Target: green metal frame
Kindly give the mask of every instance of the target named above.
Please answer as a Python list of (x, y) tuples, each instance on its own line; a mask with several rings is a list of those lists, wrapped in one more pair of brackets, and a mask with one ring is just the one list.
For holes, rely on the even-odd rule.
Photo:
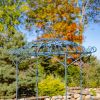
[[(67, 70), (68, 66), (69, 66), (79, 60), (81, 60), (82, 57), (86, 55), (89, 55), (95, 52), (96, 52), (97, 48), (96, 50), (96, 47), (90, 47), (86, 48), (81, 45), (78, 44), (70, 41), (65, 41), (57, 39), (40, 39), (42, 40), (37, 40), (29, 43), (22, 47), (17, 49), (9, 49), (8, 52), (10, 55), (14, 55), (18, 57), (18, 58), (22, 57), (20, 58), (25, 58), (33, 56), (37, 58), (36, 74), (36, 96), (37, 100), (38, 100), (38, 56), (45, 56), (50, 57), (50, 56), (52, 57), (54, 55), (64, 56), (65, 60), (65, 62), (63, 63), (59, 61), (58, 62), (62, 64), (64, 66), (65, 70), (65, 86), (66, 94), (65, 92), (66, 98), (66, 100), (67, 100), (67, 97), (68, 93), (67, 95), (68, 91), (67, 93), (68, 88), (67, 83)], [(16, 66), (16, 100), (18, 100), (18, 65), (20, 61), (18, 62), (17, 60), (15, 64)], [(82, 63), (80, 63), (80, 85), (81, 89), (80, 94), (81, 95), (80, 100), (82, 100)], [(80, 57), (77, 59), (75, 59), (70, 55), (72, 54), (80, 54)], [(72, 63), (68, 65), (66, 61), (69, 58), (74, 59), (73, 62)], [(68, 48), (70, 45), (73, 48), (75, 49), (73, 50), (74, 49), (70, 50)], [(81, 48), (81, 51), (77, 49), (80, 48)]]

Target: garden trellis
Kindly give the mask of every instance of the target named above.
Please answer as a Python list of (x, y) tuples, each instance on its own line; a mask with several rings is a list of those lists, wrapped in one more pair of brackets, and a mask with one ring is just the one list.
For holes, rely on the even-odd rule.
[[(25, 46), (18, 48), (14, 49), (10, 49), (6, 52), (10, 55), (11, 55), (12, 59), (16, 66), (16, 100), (18, 100), (18, 72), (19, 64), (21, 61), (21, 60), (29, 58), (34, 57), (37, 59), (36, 70), (36, 96), (37, 100), (38, 100), (38, 71), (39, 57), (42, 56), (51, 57), (52, 59), (53, 55), (59, 56), (63, 56), (65, 60), (64, 62), (58, 61), (60, 63), (64, 66), (65, 70), (65, 88), (66, 92), (65, 94), (67, 100), (68, 89), (67, 82), (68, 84), (67, 75), (67, 68), (72, 64), (77, 61), (80, 61), (80, 84), (81, 90), (80, 92), (81, 96), (80, 100), (82, 100), (82, 63), (81, 58), (86, 55), (90, 55), (95, 52), (96, 52), (96, 48), (94, 47), (90, 47), (86, 49), (86, 48), (81, 45), (74, 42), (69, 41), (65, 40), (61, 40), (61, 38), (57, 39), (59, 38), (55, 37), (55, 34), (56, 32), (52, 29), (50, 27), (48, 28), (49, 25), (46, 26), (44, 30), (48, 31), (47, 32), (51, 31), (55, 32), (54, 34), (53, 34), (48, 34), (51, 36), (52, 35), (52, 38), (48, 37), (51, 39), (43, 39), (41, 36), (41, 39), (38, 39), (40, 35), (38, 37), (38, 33), (36, 33), (37, 35), (37, 40), (27, 44)], [(18, 0), (18, 3), (17, 0), (13, 0), (8, 2), (5, 1), (7, 0), (2, 0), (1, 5), (4, 5), (3, 9), (4, 7), (5, 9), (3, 10), (7, 13), (4, 15), (2, 15), (4, 13), (1, 13), (1, 19), (3, 20), (0, 20), (6, 27), (7, 28), (0, 28), (4, 31), (5, 29), (5, 33), (9, 30), (10, 38), (8, 36), (8, 40), (6, 40), (7, 43), (12, 40), (11, 34), (16, 33), (14, 34), (18, 34), (16, 32), (18, 28), (18, 24), (20, 24), (20, 20), (19, 22), (21, 15), (18, 13), (22, 13), (19, 6), (23, 7), (24, 4), (21, 5), (21, 3), (22, 1), (26, 1), (28, 0)], [(39, 22), (36, 24), (40, 24), (36, 26), (39, 27), (41, 30), (41, 22), (45, 21), (45, 19), (41, 20), (42, 19), (38, 20), (32, 19), (31, 21), (35, 22)], [(74, 31), (76, 31), (77, 30), (76, 23), (72, 23), (69, 28), (69, 31), (74, 28)], [(70, 64), (67, 63), (67, 59), (72, 59), (72, 63)], [(58, 33), (58, 37), (61, 32), (62, 34), (61, 28), (60, 30), (61, 27), (57, 28), (59, 27), (55, 27), (58, 29), (56, 30), (60, 31), (59, 35)], [(77, 59), (76, 59), (71, 55), (75, 54), (73, 55), (79, 55)], [(81, 20), (81, 22), (84, 16), (83, 14), (80, 15)], [(64, 33), (62, 36), (64, 39), (64, 34), (66, 38), (67, 32), (66, 34)], [(15, 3), (16, 5), (16, 7), (11, 5)], [(69, 49), (70, 45), (73, 49), (71, 50)], [(73, 35), (77, 37), (77, 36), (81, 34), (75, 35), (75, 34)], [(50, 24), (49, 21), (45, 24)], [(58, 21), (60, 22), (61, 20), (57, 20), (55, 23)], [(62, 23), (60, 23), (60, 26), (63, 26), (62, 25)], [(31, 9), (32, 12), (35, 9)], [(68, 28), (69, 27), (66, 27), (66, 31)], [(70, 18), (68, 22), (72, 21), (70, 20)], [(6, 7), (9, 5), (9, 8)], [(28, 22), (29, 25), (31, 23), (29, 22)], [(64, 26), (66, 26), (67, 22), (65, 25), (63, 25)], [(23, 13), (25, 14), (27, 11)], [(63, 21), (65, 21), (65, 19), (62, 20)], [(59, 26), (58, 24), (55, 26)], [(71, 34), (75, 32), (69, 33)], [(1, 47), (2, 48), (3, 48), (2, 44)], [(81, 48), (80, 50), (77, 48)], [(45, 37), (46, 37), (47, 33), (46, 36), (44, 33)], [(40, 13), (39, 11), (38, 15)], [(70, 8), (69, 11), (70, 13)], [(53, 35), (54, 35), (54, 39), (53, 36)], [(74, 8), (73, 6), (72, 8)], [(30, 18), (29, 20), (30, 22)], [(26, 5), (27, 7), (27, 4)], [(10, 8), (11, 7), (13, 8)], [(9, 15), (6, 15), (7, 14)], [(65, 18), (65, 15), (64, 16)], [(36, 17), (37, 19), (37, 16)], [(64, 29), (65, 31), (65, 28)], [(82, 41), (82, 38), (81, 39)]]
[[(35, 41), (34, 41), (20, 48), (16, 49), (12, 49), (8, 50), (8, 53), (12, 55), (14, 55), (18, 58), (25, 58), (34, 56), (37, 60), (36, 75), (36, 96), (37, 100), (38, 100), (38, 57), (41, 56), (52, 57), (53, 55), (60, 56), (64, 56), (65, 62), (59, 62), (64, 66), (65, 70), (65, 88), (66, 94), (65, 92), (66, 100), (67, 100), (67, 92), (68, 94), (67, 89), (68, 91), (67, 83), (68, 79), (67, 81), (67, 70), (68, 66), (80, 60), (80, 84), (81, 90), (80, 92), (81, 96), (80, 100), (82, 100), (82, 63), (81, 58), (85, 56), (86, 55), (90, 55), (95, 52), (96, 52), (96, 48), (94, 47), (88, 47), (87, 49), (84, 47), (76, 43), (69, 41), (57, 39), (40, 39)], [(16, 99), (18, 99), (18, 60), (16, 63)], [(77, 54), (75, 55), (79, 54), (80, 56), (76, 59), (72, 58), (74, 57), (70, 55), (73, 54)], [(67, 64), (67, 59), (70, 59), (68, 58), (73, 59), (73, 62), (71, 64)], [(68, 47), (71, 46), (75, 49), (73, 50), (69, 50)], [(81, 50), (76, 49), (79, 48), (80, 46)], [(20, 63), (20, 60), (19, 61)]]

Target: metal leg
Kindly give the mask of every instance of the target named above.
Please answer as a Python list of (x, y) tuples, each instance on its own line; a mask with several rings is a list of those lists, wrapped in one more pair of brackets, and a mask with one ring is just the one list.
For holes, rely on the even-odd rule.
[(36, 68), (36, 100), (38, 100), (38, 58), (37, 56)]
[(82, 81), (83, 83), (82, 76), (82, 61), (80, 61), (80, 100), (82, 100)]
[(67, 84), (67, 61), (66, 63), (67, 59), (67, 55), (65, 53), (65, 66), (64, 64), (65, 68), (65, 100), (67, 100), (67, 89), (68, 91)]
[(18, 65), (19, 65), (18, 61), (16, 61), (16, 100), (18, 100)]

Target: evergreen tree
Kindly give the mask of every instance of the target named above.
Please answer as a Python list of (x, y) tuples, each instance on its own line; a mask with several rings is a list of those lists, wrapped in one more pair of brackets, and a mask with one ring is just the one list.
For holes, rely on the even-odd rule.
[[(17, 26), (20, 24), (20, 17), (22, 13), (23, 9), (21, 7), (24, 3), (19, 0), (2, 0), (2, 2), (0, 2), (0, 99), (4, 98), (6, 99), (15, 98), (16, 86), (16, 70), (14, 62), (13, 64), (14, 59), (12, 55), (8, 54), (8, 49), (13, 49), (21, 47), (26, 43), (24, 40), (24, 36), (19, 31)], [(19, 83), (18, 84), (19, 86), (18, 91), (19, 89), (18, 97), (25, 96), (35, 95), (35, 65), (33, 59), (29, 59), (31, 58), (24, 60), (20, 61), (18, 74), (19, 80), (18, 78)]]

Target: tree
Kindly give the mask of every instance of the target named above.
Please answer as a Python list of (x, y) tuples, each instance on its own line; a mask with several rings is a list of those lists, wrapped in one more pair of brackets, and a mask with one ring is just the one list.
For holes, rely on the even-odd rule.
[[(82, 25), (80, 25), (79, 21), (78, 23), (79, 19), (80, 10), (79, 7), (75, 6), (73, 5), (75, 5), (75, 1), (74, 1), (70, 3), (68, 3), (68, 0), (54, 0), (56, 1), (50, 0), (39, 0), (35, 1), (30, 1), (30, 9), (28, 13), (29, 18), (33, 19), (34, 20), (34, 24), (38, 27), (44, 29), (44, 33), (41, 38), (59, 38), (63, 40), (67, 40), (76, 42), (81, 43), (82, 43)], [(77, 19), (78, 20), (77, 23), (75, 20)], [(33, 9), (35, 10), (32, 10)]]
[[(100, 80), (99, 82), (100, 78), (100, 73), (99, 75), (100, 65), (99, 61), (96, 57), (92, 56), (91, 55), (90, 62), (85, 62), (83, 69), (84, 75), (84, 81), (85, 79), (84, 86), (87, 87), (94, 87), (92, 88), (96, 87), (99, 87), (100, 85)], [(87, 80), (88, 80), (88, 81), (87, 82)]]
[[(17, 48), (21, 47), (25, 44), (24, 37), (19, 31), (17, 27), (20, 23), (20, 17), (22, 13), (23, 9), (22, 8), (23, 3), (18, 0), (2, 0), (0, 3), (0, 99), (8, 99), (15, 98), (16, 86), (16, 71), (15, 66), (13, 62), (14, 59), (8, 54), (7, 50), (13, 48)], [(35, 66), (33, 66), (33, 59), (27, 59), (20, 62), (18, 77), (19, 75), (19, 93), (18, 97), (27, 96), (34, 95), (35, 93)]]
[[(80, 44), (82, 43), (83, 39), (83, 25), (84, 24), (80, 23), (81, 18), (80, 17), (80, 13), (81, 13), (80, 9), (77, 5), (77, 4), (76, 0), (74, 0), (70, 2), (68, 2), (68, 0), (39, 0), (35, 1), (29, 1), (28, 4), (29, 9), (27, 13), (28, 18), (27, 20), (28, 22), (31, 21), (31, 24), (33, 20), (34, 25), (40, 29), (41, 30), (43, 30), (43, 34), (40, 36), (37, 37), (40, 38), (45, 38), (49, 39), (54, 38), (59, 38), (61, 40), (66, 40), (76, 42)], [(72, 54), (74, 55), (70, 55), (74, 58), (80, 57), (78, 56), (80, 55)], [(72, 49), (74, 48), (69, 46), (68, 50), (74, 50)], [(76, 48), (79, 50), (81, 50), (81, 47)], [(68, 59), (70, 63), (73, 60), (69, 59)]]
[(99, 18), (100, 14), (100, 1), (98, 0), (86, 0), (82, 1), (82, 7), (81, 5), (82, 13), (83, 23), (86, 24), (91, 23), (91, 21), (96, 23), (100, 23), (100, 16)]

